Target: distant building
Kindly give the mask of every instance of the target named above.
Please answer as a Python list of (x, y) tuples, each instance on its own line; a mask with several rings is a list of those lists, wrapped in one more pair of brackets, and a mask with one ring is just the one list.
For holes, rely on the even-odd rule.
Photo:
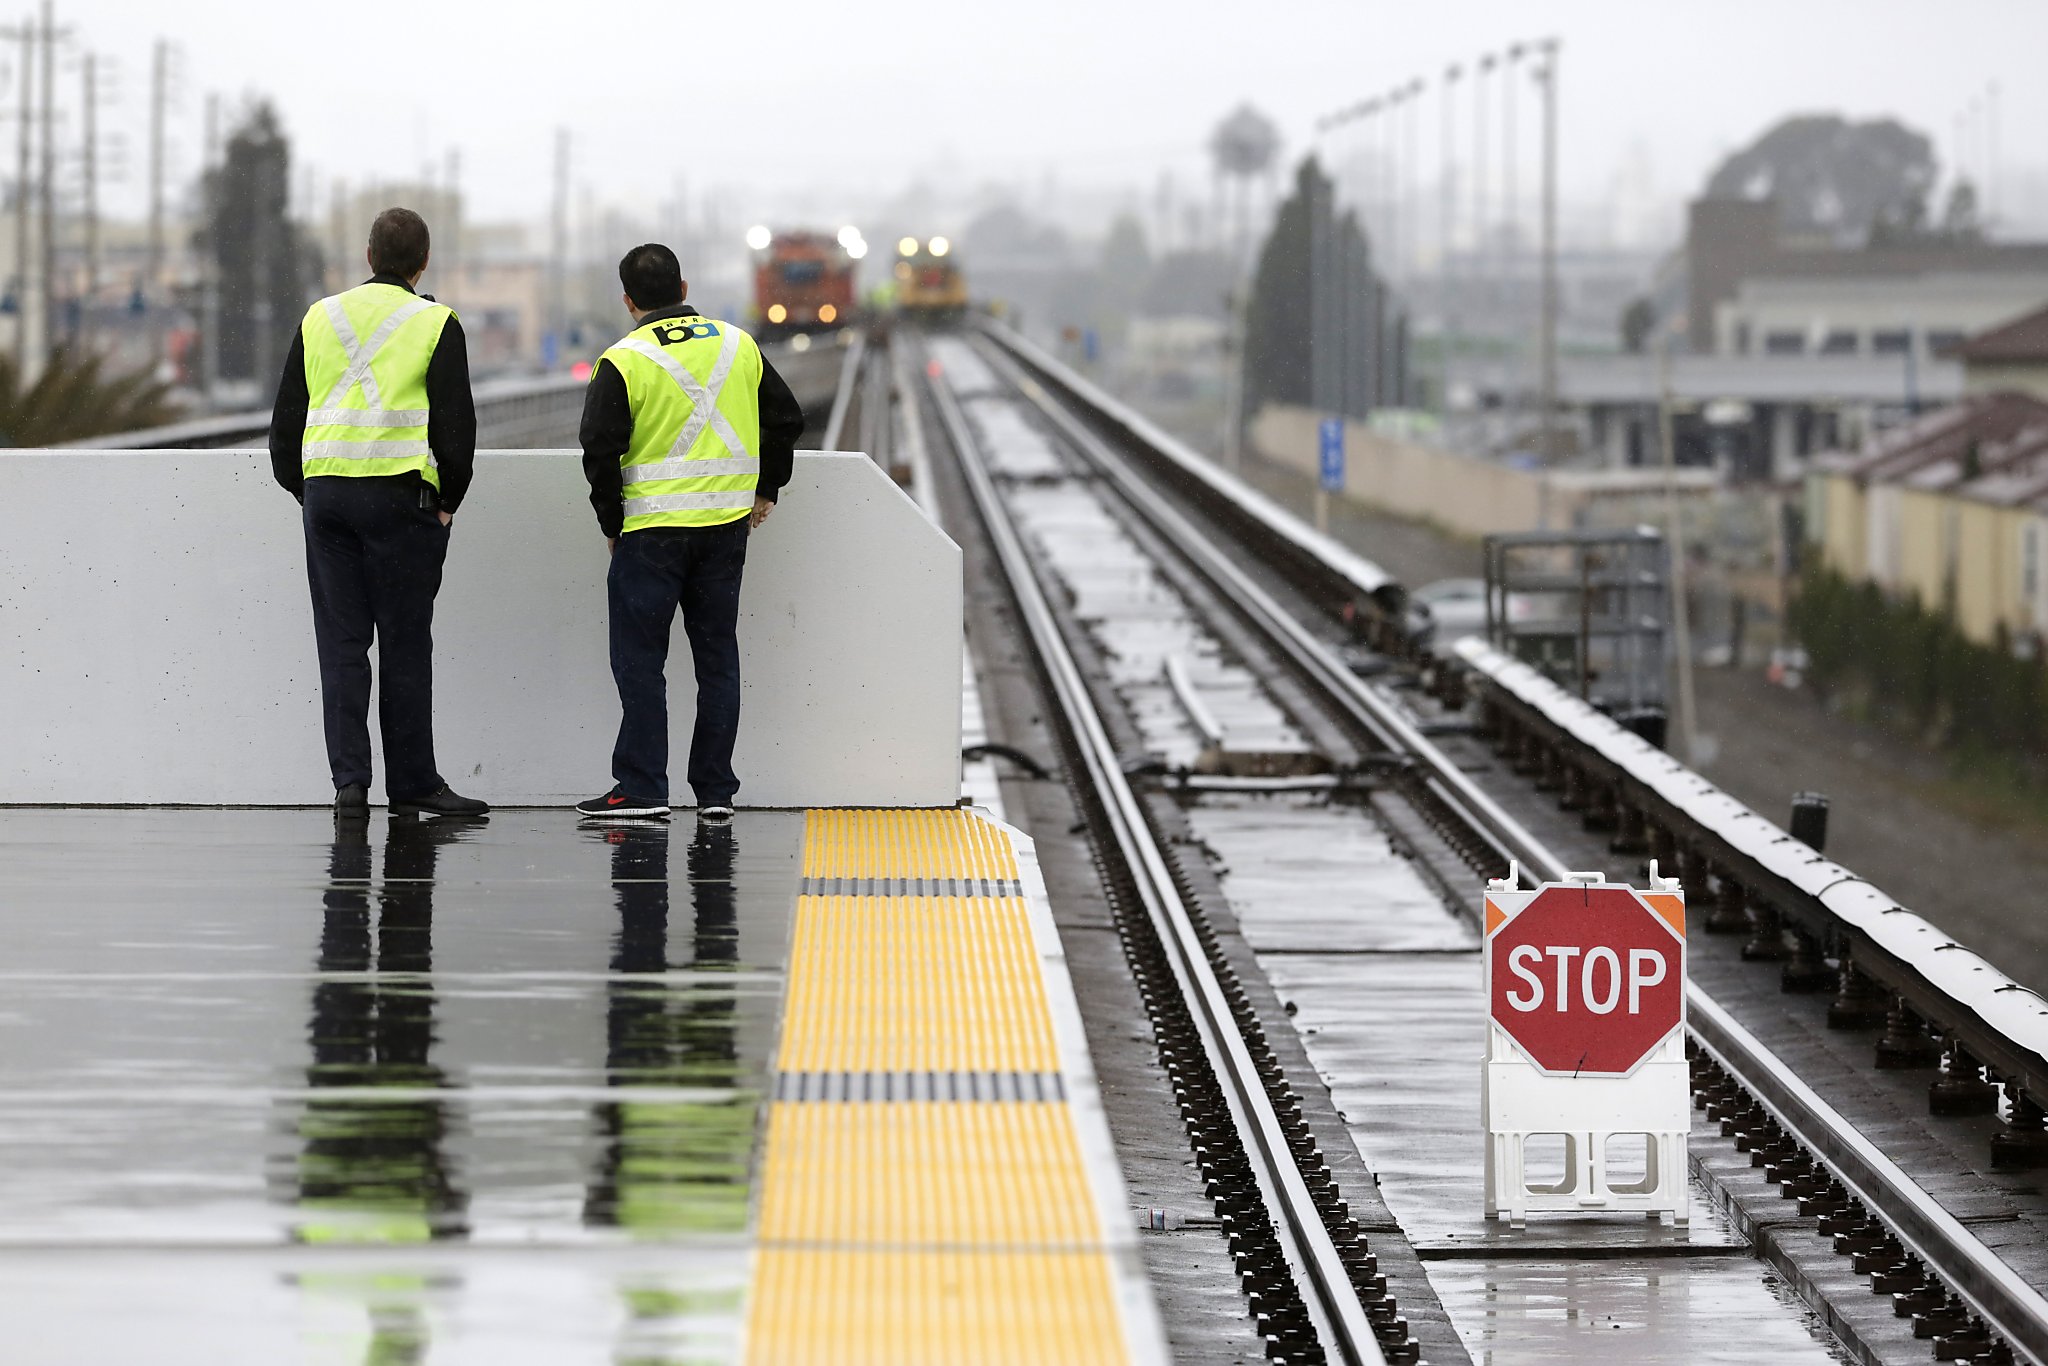
[(1955, 351), (1963, 367), (1965, 393), (2020, 392), (2048, 401), (2048, 303), (2039, 308), (1972, 337)]
[(2048, 400), (2021, 393), (1979, 394), (1865, 441), (1859, 450), (1830, 453), (1817, 458), (1806, 482), (1806, 539), (1825, 565), (1849, 580), (1873, 582), (1894, 597), (1916, 597), (1926, 606), (1950, 613), (1962, 633), (1980, 642), (2048, 634), (2048, 426)]
[[(1669, 348), (1676, 456), (1680, 464), (1713, 466), (1729, 479), (1793, 482), (1819, 452), (1860, 448), (1877, 433), (1972, 393), (2016, 387), (2007, 377), (1965, 381), (1965, 340), (2011, 317), (2015, 305), (2048, 304), (2048, 244), (1992, 244), (1967, 232), (1937, 233), (1861, 247), (1785, 235), (1778, 206), (1767, 200), (1703, 199), (1690, 204), (1687, 244), (1657, 277), (1655, 294), (1663, 341)], [(1660, 381), (1653, 357), (1568, 358), (1561, 376), (1560, 398), (1579, 420), (1583, 445), (1611, 467), (1654, 462), (1663, 458), (1656, 442)], [(2007, 346), (2048, 339), (2048, 321), (2034, 332), (2008, 339)], [(2034, 382), (2048, 395), (2048, 359), (2041, 360)]]
[[(1712, 467), (1730, 481), (1795, 482), (1815, 454), (1861, 443), (1867, 435), (1911, 417), (1918, 410), (1954, 402), (1963, 395), (1962, 366), (1952, 358), (1920, 357), (1909, 375), (1897, 358), (1812, 355), (1790, 356), (1697, 355), (1680, 352), (1667, 362), (1676, 464)], [(1580, 425), (1580, 449), (1592, 452), (1593, 463), (1615, 468), (1660, 464), (1659, 405), (1666, 379), (1654, 356), (1565, 357), (1560, 366), (1560, 399)]]
[(1904, 356), (1939, 352), (2012, 315), (2015, 304), (2048, 303), (2048, 244), (1995, 242), (1937, 235), (1902, 243), (1851, 248), (1782, 238), (1776, 207), (1767, 201), (1703, 200), (1691, 204), (1684, 265), (1686, 280), (1685, 337), (1694, 353), (1728, 355)]

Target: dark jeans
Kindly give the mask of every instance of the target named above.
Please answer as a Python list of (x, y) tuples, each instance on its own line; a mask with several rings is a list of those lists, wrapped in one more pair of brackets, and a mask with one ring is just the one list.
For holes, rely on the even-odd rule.
[(627, 533), (620, 538), (608, 574), (611, 664), (622, 704), (622, 719), (613, 759), (613, 777), (627, 796), (668, 800), (669, 737), (665, 673), (672, 624), (679, 605), (692, 652), (697, 685), (697, 711), (686, 776), (699, 805), (731, 802), (740, 785), (731, 765), (741, 705), (737, 620), (748, 533), (747, 518), (708, 528), (654, 528)]
[(435, 761), (432, 725), (432, 618), (449, 538), (435, 511), (420, 506), (422, 483), (414, 476), (367, 477), (319, 476), (305, 480), (304, 515), (309, 579), (322, 684), (325, 737), (335, 788), (372, 781), (372, 759), (368, 729), (371, 683), (370, 648), (374, 638), (378, 650), (379, 712), (388, 795), (395, 800), (427, 795), (442, 785)]

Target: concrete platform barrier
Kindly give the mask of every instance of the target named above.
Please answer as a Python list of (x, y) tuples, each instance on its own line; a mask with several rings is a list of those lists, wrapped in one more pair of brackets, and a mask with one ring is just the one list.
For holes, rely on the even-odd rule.
[[(77, 451), (0, 453), (0, 804), (322, 805), (332, 797), (320, 732), (319, 691), (297, 508), (271, 481), (266, 455), (255, 451)], [(960, 550), (864, 455), (803, 453), (777, 513), (753, 539), (742, 601), (743, 711), (737, 762), (747, 806), (952, 806), (959, 790), (962, 586)], [(504, 805), (565, 803), (606, 789), (618, 711), (606, 649), (605, 552), (574, 451), (484, 452), (474, 487), (456, 521), (436, 619), (437, 752), (442, 771), (458, 789)], [(680, 626), (670, 667), (675, 797), (689, 800), (682, 779), (695, 694)]]

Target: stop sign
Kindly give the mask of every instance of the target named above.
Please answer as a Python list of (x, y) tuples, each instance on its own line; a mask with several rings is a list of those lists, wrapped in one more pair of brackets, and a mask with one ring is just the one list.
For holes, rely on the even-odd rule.
[(1627, 886), (1566, 883), (1542, 887), (1519, 912), (1495, 923), (1496, 909), (1489, 907), (1487, 974), (1491, 1018), (1529, 1060), (1546, 1073), (1580, 1076), (1624, 1076), (1634, 1071), (1683, 1021), (1685, 963), (1682, 910), (1676, 897), (1657, 896), (1657, 908)]

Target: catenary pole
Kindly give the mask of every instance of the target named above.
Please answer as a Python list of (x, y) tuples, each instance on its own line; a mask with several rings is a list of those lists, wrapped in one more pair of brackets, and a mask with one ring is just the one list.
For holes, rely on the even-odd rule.
[(1441, 119), (1441, 202), (1439, 230), (1440, 246), (1438, 273), (1441, 329), (1438, 407), (1439, 421), (1448, 429), (1453, 351), (1459, 329), (1454, 264), (1457, 222), (1456, 132), (1455, 121), (1456, 96), (1462, 68), (1453, 64), (1446, 69), (1440, 87)]
[(30, 323), (31, 303), (31, 218), (34, 199), (31, 186), (31, 164), (36, 27), (33, 15), (24, 22), (19, 32), (21, 44), (17, 174), (16, 180), (15, 349), (21, 384), (26, 385), (40, 368)]
[(1541, 313), (1539, 345), (1541, 454), (1547, 463), (1558, 456), (1554, 431), (1559, 402), (1558, 337), (1560, 308), (1557, 240), (1559, 41), (1550, 39), (1542, 47), (1541, 85), (1543, 98), (1542, 252)]
[(55, 333), (55, 135), (54, 60), (56, 37), (54, 26), (53, 0), (42, 0), (40, 30), (40, 69), (41, 119), (40, 136), (38, 289), (42, 324), (39, 348), (47, 358)]

